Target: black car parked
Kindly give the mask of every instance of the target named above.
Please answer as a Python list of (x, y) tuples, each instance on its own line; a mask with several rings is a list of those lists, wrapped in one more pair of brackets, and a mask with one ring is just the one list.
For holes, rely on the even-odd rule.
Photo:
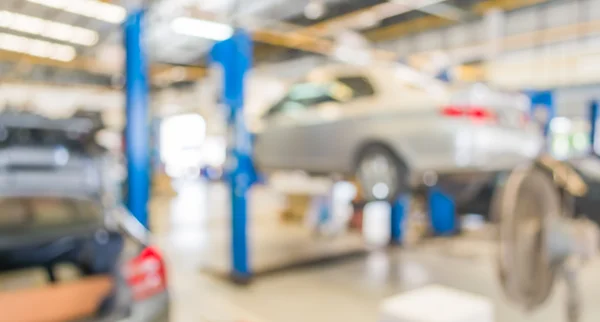
[(111, 183), (106, 183), (104, 150), (94, 142), (94, 136), (99, 127), (98, 122), (92, 120), (86, 115), (68, 119), (52, 120), (34, 114), (9, 112), (0, 115), (0, 313), (3, 321), (36, 322), (65, 321), (98, 322), (165, 322), (169, 320), (169, 300), (165, 264), (159, 251), (149, 244), (148, 232), (110, 194)]

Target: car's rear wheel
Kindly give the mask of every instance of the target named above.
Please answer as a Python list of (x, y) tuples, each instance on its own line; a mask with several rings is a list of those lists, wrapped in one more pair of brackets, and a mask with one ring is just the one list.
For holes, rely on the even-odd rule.
[(399, 195), (408, 190), (408, 182), (407, 177), (408, 169), (393, 152), (381, 145), (370, 145), (361, 152), (357, 163), (355, 175), (363, 195), (366, 200), (387, 200), (392, 201)]

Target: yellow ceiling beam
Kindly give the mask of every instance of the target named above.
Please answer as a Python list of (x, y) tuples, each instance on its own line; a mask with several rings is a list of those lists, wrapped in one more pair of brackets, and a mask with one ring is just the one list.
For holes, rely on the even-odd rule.
[[(49, 59), (0, 50), (0, 62), (10, 62), (19, 64), (22, 66), (41, 66), (52, 67), (61, 69), (81, 71), (96, 74), (112, 75), (114, 72), (99, 70), (98, 66), (102, 65), (95, 59), (83, 57), (78, 57), (71, 61), (65, 62)], [(196, 80), (206, 76), (206, 69), (201, 67), (175, 67), (164, 64), (153, 64), (150, 68), (151, 72), (150, 74), (151, 78), (163, 75), (173, 68), (183, 68), (184, 72), (184, 80)]]
[(482, 16), (488, 10), (496, 8), (508, 11), (543, 3), (551, 0), (488, 0), (475, 5), (472, 11)]
[(332, 42), (328, 40), (295, 33), (293, 34), (271, 30), (261, 29), (253, 32), (252, 36), (254, 41), (265, 43), (273, 45), (306, 51), (325, 55), (331, 52), (332, 46)]
[(375, 42), (398, 38), (410, 34), (428, 30), (447, 26), (453, 24), (453, 22), (436, 16), (426, 16), (421, 18), (417, 18), (406, 22), (396, 24), (386, 27), (376, 29), (366, 32), (365, 35), (368, 39)]

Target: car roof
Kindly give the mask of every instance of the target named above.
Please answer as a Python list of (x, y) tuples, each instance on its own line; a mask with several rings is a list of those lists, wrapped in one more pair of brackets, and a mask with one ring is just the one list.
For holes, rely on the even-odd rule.
[(432, 92), (445, 96), (448, 92), (448, 86), (444, 83), (434, 78), (428, 76), (404, 65), (392, 62), (380, 62), (366, 65), (355, 65), (338, 63), (323, 65), (312, 70), (305, 78), (306, 81), (331, 81), (338, 77), (361, 76), (368, 78), (380, 96), (390, 96), (397, 97), (400, 90), (405, 94), (417, 95), (423, 94), (428, 95)]
[(59, 119), (52, 119), (39, 115), (33, 113), (13, 111), (4, 111), (0, 113), (0, 126), (4, 127), (15, 128), (49, 130), (62, 130), (67, 132), (88, 133), (94, 130), (98, 126), (93, 120), (88, 117), (75, 117)]

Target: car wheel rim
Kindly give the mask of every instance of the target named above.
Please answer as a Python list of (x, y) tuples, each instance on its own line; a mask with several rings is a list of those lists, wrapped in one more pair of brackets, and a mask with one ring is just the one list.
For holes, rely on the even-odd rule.
[(361, 181), (366, 194), (372, 196), (377, 199), (388, 199), (396, 189), (397, 181), (397, 170), (392, 160), (381, 154), (376, 154), (363, 159), (359, 168), (359, 178)]

